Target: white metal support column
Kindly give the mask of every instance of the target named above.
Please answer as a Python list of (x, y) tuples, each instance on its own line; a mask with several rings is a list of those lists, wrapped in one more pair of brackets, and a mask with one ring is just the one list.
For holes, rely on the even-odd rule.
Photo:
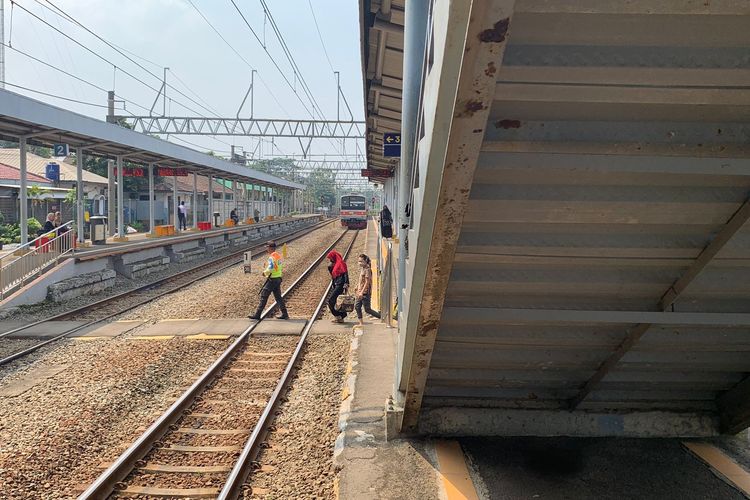
[(227, 204), (226, 185), (226, 181), (223, 177), (221, 183), (222, 185), (222, 206), (221, 204), (222, 209), (222, 213), (220, 221), (222, 225), (224, 220), (225, 221), (227, 217)]
[(122, 239), (125, 238), (124, 227), (124, 213), (123, 194), (124, 190), (123, 181), (123, 173), (122, 156), (118, 155), (116, 158), (117, 168), (117, 220), (117, 232), (118, 238)]
[(198, 226), (198, 219), (197, 214), (198, 216), (197, 207), (198, 204), (197, 199), (197, 174), (193, 173), (193, 190), (191, 207), (192, 215), (192, 227), (197, 230)]
[(211, 227), (215, 226), (214, 225), (213, 220), (213, 176), (209, 174), (208, 179), (208, 212), (207, 216)]
[(232, 184), (232, 203), (230, 206), (236, 211), (238, 217), (239, 217), (239, 213), (237, 213), (239, 210), (237, 196), (237, 181), (233, 179)]
[(107, 197), (108, 197), (107, 204), (107, 217), (109, 237), (115, 235), (115, 199), (116, 195), (115, 190), (114, 164), (113, 160), (107, 160), (107, 167), (108, 188)]
[(84, 242), (84, 215), (83, 192), (83, 182), (82, 178), (84, 150), (80, 147), (76, 150), (76, 179), (77, 201), (76, 199), (77, 207), (77, 240), (80, 244)]
[(19, 193), (20, 211), (19, 220), (21, 231), (21, 245), (28, 243), (28, 202), (27, 179), (27, 155), (26, 138), (19, 138), (20, 154), (20, 195)]
[(154, 164), (150, 163), (148, 166), (148, 180), (149, 200), (148, 204), (149, 208), (149, 229), (152, 234), (155, 234), (155, 217), (154, 202), (155, 204), (154, 195)]
[(179, 230), (178, 202), (177, 177), (173, 175), (173, 201), (172, 205), (173, 213), (173, 223), (175, 227), (175, 231)]
[(270, 211), (271, 195), (270, 187), (266, 186), (265, 197), (266, 195), (265, 202), (266, 200), (265, 205), (266, 216), (267, 216), (271, 215)]

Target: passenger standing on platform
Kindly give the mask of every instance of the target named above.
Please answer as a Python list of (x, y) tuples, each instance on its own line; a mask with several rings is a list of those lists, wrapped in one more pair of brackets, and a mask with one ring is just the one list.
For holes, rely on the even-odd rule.
[(234, 223), (236, 226), (239, 222), (239, 218), (236, 212), (236, 209), (232, 209), (230, 213), (230, 218)]
[(392, 227), (393, 221), (391, 213), (387, 206), (388, 205), (384, 205), (382, 211), (381, 209), (380, 217), (381, 233), (383, 238), (391, 238), (393, 233), (392, 232)]
[(258, 223), (260, 219), (260, 212), (256, 207), (254, 210), (254, 219), (255, 223)]
[(43, 227), (40, 231), (40, 234), (46, 234), (55, 231), (55, 213), (48, 213), (45, 223)]
[(372, 282), (371, 259), (365, 254), (360, 254), (358, 258), (358, 263), (361, 269), (357, 288), (355, 294), (356, 298), (355, 307), (360, 326), (364, 324), (363, 319), (362, 307), (364, 306), (365, 312), (374, 317), (380, 319), (380, 313), (371, 309), (371, 294)]
[(277, 318), (280, 319), (289, 319), (288, 311), (281, 293), (281, 289), (283, 265), (281, 255), (276, 252), (276, 243), (273, 241), (268, 241), (266, 246), (267, 252), (269, 255), (266, 267), (262, 273), (267, 279), (260, 292), (260, 298), (258, 306), (255, 313), (248, 318), (260, 321), (262, 312), (265, 307), (270, 295), (273, 294), (281, 313)]
[(182, 201), (181, 201), (179, 206), (178, 209), (179, 225), (178, 229), (181, 230), (186, 230), (186, 221), (187, 207), (186, 209), (184, 200)]
[(327, 257), (331, 263), (328, 267), (329, 272), (331, 275), (333, 291), (328, 301), (329, 310), (334, 317), (334, 322), (342, 323), (347, 314), (345, 311), (337, 310), (336, 306), (337, 298), (343, 293), (347, 292), (349, 284), (348, 270), (343, 258), (339, 252), (333, 250), (328, 253)]
[(69, 229), (62, 224), (61, 212), (57, 211), (56, 213), (55, 211), (55, 217), (54, 224), (57, 231), (58, 236), (63, 234), (67, 232), (68, 230)]

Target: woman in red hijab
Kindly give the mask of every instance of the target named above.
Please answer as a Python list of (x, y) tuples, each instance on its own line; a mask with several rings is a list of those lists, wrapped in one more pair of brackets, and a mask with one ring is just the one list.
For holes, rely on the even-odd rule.
[(333, 250), (328, 253), (327, 257), (331, 263), (328, 268), (332, 281), (332, 293), (328, 301), (329, 310), (334, 317), (334, 322), (343, 323), (347, 313), (336, 309), (337, 298), (343, 293), (347, 292), (349, 284), (348, 270), (343, 258), (339, 252)]

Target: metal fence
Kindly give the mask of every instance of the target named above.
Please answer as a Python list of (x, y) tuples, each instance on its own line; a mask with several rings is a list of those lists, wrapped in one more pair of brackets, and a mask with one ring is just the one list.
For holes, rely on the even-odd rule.
[(71, 230), (72, 222), (68, 222), (54, 231), (40, 236), (15, 250), (13, 254), (16, 258), (0, 266), (0, 299), (4, 298), (59, 263), (62, 258), (75, 250), (75, 231)]

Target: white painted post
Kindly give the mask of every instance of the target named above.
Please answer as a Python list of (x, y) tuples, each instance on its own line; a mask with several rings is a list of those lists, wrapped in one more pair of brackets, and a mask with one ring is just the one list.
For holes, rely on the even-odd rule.
[(193, 224), (192, 225), (193, 229), (197, 230), (198, 226), (197, 209), (197, 174), (193, 173), (193, 191), (191, 208), (192, 214), (192, 219)]
[(154, 202), (155, 204), (154, 195), (154, 164), (150, 163), (148, 166), (148, 178), (149, 200), (149, 228), (151, 235), (155, 234), (155, 211)]
[(227, 202), (226, 189), (226, 185), (225, 180), (227, 179), (222, 178), (222, 200), (223, 202), (221, 206), (222, 207), (222, 211), (221, 222), (223, 224), (227, 217)]
[(77, 198), (77, 215), (78, 227), (77, 240), (80, 244), (84, 242), (84, 223), (85, 225), (84, 216), (83, 193), (82, 169), (84, 152), (82, 148), (78, 147), (76, 156), (77, 158), (76, 180)]
[(208, 179), (208, 220), (212, 228), (213, 226), (213, 176), (209, 174)]
[(108, 188), (107, 197), (108, 195), (107, 214), (108, 230), (109, 236), (113, 236), (115, 233), (115, 196), (116, 198), (115, 185), (114, 163), (111, 159), (107, 161), (108, 175)]
[(119, 238), (125, 238), (124, 227), (124, 211), (123, 194), (124, 190), (123, 181), (123, 173), (122, 156), (119, 155), (116, 157), (117, 169), (117, 233)]
[(176, 175), (173, 175), (173, 217), (173, 223), (175, 227), (175, 232), (179, 231), (178, 203), (177, 196), (177, 179)]
[(21, 232), (21, 245), (28, 243), (28, 201), (27, 178), (27, 158), (26, 154), (27, 150), (26, 145), (26, 138), (19, 138), (20, 158), (20, 187), (19, 200), (20, 204), (19, 221)]

